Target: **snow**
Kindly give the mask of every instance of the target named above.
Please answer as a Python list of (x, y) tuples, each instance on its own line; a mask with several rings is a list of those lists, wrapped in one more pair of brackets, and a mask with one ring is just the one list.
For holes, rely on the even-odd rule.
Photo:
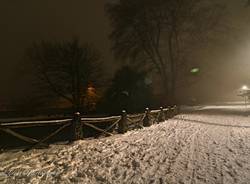
[[(233, 114), (216, 114), (206, 113), (202, 111), (197, 111), (191, 113), (187, 112), (179, 115), (174, 118), (147, 128), (131, 131), (125, 134), (100, 139), (86, 140), (80, 140), (68, 145), (52, 145), (51, 148), (43, 150), (32, 150), (27, 152), (15, 151), (11, 151), (0, 154), (0, 182), (7, 183), (115, 183), (113, 184), (122, 183), (126, 184), (135, 183), (173, 183), (188, 184), (195, 183), (199, 184), (208, 183), (221, 183), (230, 184), (243, 183), (247, 184), (250, 180), (250, 117)], [(229, 109), (234, 112), (234, 107)]]
[(224, 114), (229, 114), (248, 115), (250, 111), (250, 104), (238, 103), (239, 104), (234, 103), (236, 104), (232, 104), (214, 105), (209, 105), (191, 106), (182, 106), (181, 109), (186, 112), (193, 112), (195, 113), (200, 112), (204, 112), (208, 113), (209, 112), (213, 114), (219, 114), (217, 113)]

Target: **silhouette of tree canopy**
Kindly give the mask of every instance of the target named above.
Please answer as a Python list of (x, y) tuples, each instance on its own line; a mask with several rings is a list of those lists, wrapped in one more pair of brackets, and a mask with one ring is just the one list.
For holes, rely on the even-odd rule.
[(128, 66), (123, 66), (122, 68), (117, 71), (112, 81), (112, 83), (110, 87), (107, 91), (104, 97), (104, 107), (106, 112), (111, 113), (115, 113), (120, 114), (122, 110), (126, 110), (129, 112), (136, 112), (145, 110), (145, 108), (149, 106), (151, 102), (151, 96), (152, 98), (151, 90), (151, 86), (149, 85), (145, 82), (146, 78), (146, 72), (135, 70), (132, 68)]
[(122, 60), (129, 60), (155, 69), (161, 77), (164, 89), (168, 99), (174, 102), (175, 96), (175, 92), (178, 80), (181, 75), (183, 70), (187, 69), (187, 58), (185, 57), (185, 53), (188, 47), (203, 38), (207, 37), (216, 26), (217, 26), (222, 13), (223, 6), (219, 4), (214, 0), (122, 0), (107, 4), (107, 12), (110, 18), (113, 29), (110, 38), (113, 42), (113, 48), (116, 58)]
[(87, 43), (81, 45), (77, 39), (74, 39), (70, 41), (57, 41), (53, 42), (47, 41), (43, 41), (38, 43), (34, 43), (28, 50), (27, 54), (35, 71), (36, 75), (36, 82), (41, 89), (46, 89), (52, 92), (58, 97), (63, 99), (69, 102), (73, 106), (75, 110), (79, 110), (82, 108), (84, 96), (87, 90), (88, 85), (91, 81), (92, 85), (98, 83), (100, 71), (99, 65), (100, 55), (99, 51)]

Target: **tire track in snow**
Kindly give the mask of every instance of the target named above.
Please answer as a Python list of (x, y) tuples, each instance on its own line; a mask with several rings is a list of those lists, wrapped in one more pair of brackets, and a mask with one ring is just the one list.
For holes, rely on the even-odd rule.
[[(181, 174), (173, 176), (173, 178), (183, 178), (183, 173), (189, 173), (188, 176), (183, 179), (173, 182), (174, 183), (239, 183), (237, 173), (235, 168), (229, 166), (227, 172), (225, 168), (232, 160), (227, 159), (234, 155), (234, 150), (232, 147), (232, 140), (237, 140), (237, 138), (232, 136), (232, 130), (235, 130), (231, 126), (227, 127), (222, 127), (221, 125), (219, 129), (216, 125), (212, 126), (203, 124), (203, 130), (197, 133), (190, 145), (190, 151), (188, 154), (189, 157), (182, 155), (181, 157), (184, 161), (180, 160), (177, 162), (184, 164), (179, 166), (179, 168), (173, 168), (173, 170), (180, 171), (180, 168), (185, 168), (185, 161), (187, 162), (189, 159), (190, 168), (185, 171), (181, 170)], [(191, 179), (187, 177), (192, 175)], [(231, 176), (231, 180), (227, 179)], [(240, 128), (236, 128), (236, 129), (243, 130)], [(240, 135), (245, 135), (241, 133)], [(238, 143), (235, 145), (239, 145)], [(235, 149), (238, 150), (239, 148)], [(203, 146), (206, 145), (206, 147)]]
[(196, 126), (196, 130), (189, 138), (190, 141), (189, 141), (183, 150), (183, 151), (176, 163), (172, 168), (172, 172), (174, 173), (172, 177), (172, 182), (175, 183), (194, 183), (196, 182), (197, 168), (197, 160), (198, 154), (197, 154), (199, 150), (196, 148), (199, 148), (199, 143), (200, 135), (205, 134), (207, 130), (200, 126)]

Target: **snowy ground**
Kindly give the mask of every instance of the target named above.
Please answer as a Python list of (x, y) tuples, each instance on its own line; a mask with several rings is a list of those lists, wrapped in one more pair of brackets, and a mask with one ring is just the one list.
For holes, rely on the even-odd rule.
[(121, 183), (127, 184), (134, 183), (160, 183), (201, 184), (205, 183), (232, 184), (240, 183), (245, 184), (250, 183), (250, 117), (238, 115), (220, 114), (215, 115), (203, 113), (199, 110), (198, 112), (189, 114), (189, 113), (179, 115), (174, 118), (163, 123), (139, 130), (129, 132), (123, 135), (118, 135), (97, 140), (88, 140), (78, 141), (70, 145), (53, 145), (50, 149), (44, 150), (33, 150), (25, 153), (19, 152), (9, 152), (0, 154), (0, 181), (7, 183), (112, 183), (116, 184)]

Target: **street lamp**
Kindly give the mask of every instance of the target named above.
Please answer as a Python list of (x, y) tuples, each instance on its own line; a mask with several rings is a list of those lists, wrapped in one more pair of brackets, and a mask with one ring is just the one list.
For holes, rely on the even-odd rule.
[(247, 100), (250, 95), (250, 90), (247, 85), (244, 85), (241, 87), (240, 96), (244, 97), (245, 105), (246, 111), (247, 109)]
[(248, 86), (244, 85), (243, 85), (241, 89), (244, 91), (245, 91), (249, 90)]

